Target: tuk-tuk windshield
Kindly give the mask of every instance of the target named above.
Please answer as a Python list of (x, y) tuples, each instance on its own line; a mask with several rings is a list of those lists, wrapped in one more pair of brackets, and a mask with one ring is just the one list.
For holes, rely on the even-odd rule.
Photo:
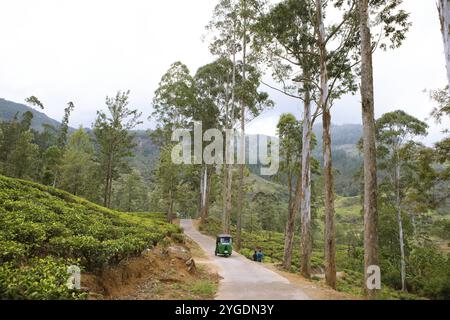
[(221, 238), (220, 239), (220, 243), (223, 244), (231, 244), (232, 241), (230, 237), (223, 237)]

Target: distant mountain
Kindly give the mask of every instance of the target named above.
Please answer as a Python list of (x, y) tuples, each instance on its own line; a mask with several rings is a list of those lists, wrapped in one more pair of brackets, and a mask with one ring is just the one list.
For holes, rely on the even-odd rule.
[[(362, 125), (358, 124), (348, 124), (338, 125), (332, 124), (331, 129), (332, 143), (333, 147), (345, 145), (356, 145), (362, 136)], [(322, 145), (322, 133), (323, 135), (322, 127), (322, 123), (318, 123), (313, 126), (313, 131), (318, 141), (318, 147)]]
[[(333, 166), (340, 173), (335, 175), (335, 185), (337, 193), (342, 195), (351, 196), (358, 194), (360, 187), (353, 178), (356, 171), (361, 167), (362, 161), (361, 156), (357, 150), (356, 145), (362, 135), (362, 126), (358, 124), (346, 124), (342, 125), (331, 125)], [(141, 172), (148, 183), (152, 178), (152, 171), (157, 162), (159, 153), (158, 147), (154, 144), (146, 131), (140, 130), (134, 130), (136, 146), (134, 150), (135, 157), (130, 158), (130, 164)], [(42, 125), (47, 124), (58, 128), (61, 123), (49, 117), (44, 113), (29, 107), (23, 104), (17, 103), (0, 98), (0, 121), (11, 121), (18, 112), (19, 116), (27, 111), (31, 111), (34, 116), (32, 124), (33, 129), (40, 131), (43, 129)], [(313, 152), (313, 156), (322, 163), (322, 125), (319, 123), (314, 126), (313, 131), (317, 139), (317, 145)], [(259, 165), (250, 165), (250, 170), (256, 174), (260, 174)], [(269, 180), (269, 177), (263, 177)], [(251, 135), (246, 138), (249, 139)]]
[[(335, 190), (339, 195), (348, 196), (355, 196), (359, 194), (361, 188), (358, 182), (354, 177), (356, 173), (362, 166), (362, 157), (357, 148), (357, 144), (362, 136), (362, 125), (358, 124), (350, 124), (336, 125), (332, 124), (331, 128), (332, 152), (333, 168), (338, 171), (335, 175)], [(314, 125), (313, 130), (317, 140), (317, 145), (313, 152), (313, 156), (323, 165), (322, 126), (321, 122)]]
[(152, 140), (149, 135), (149, 132), (144, 130), (136, 130), (131, 132), (135, 135), (134, 141), (136, 145), (133, 150), (134, 156), (129, 159), (130, 165), (135, 168), (140, 172), (144, 179), (145, 183), (151, 183), (153, 179), (153, 171), (156, 166), (158, 162), (159, 156), (159, 148)]
[(29, 111), (33, 113), (32, 128), (38, 131), (43, 131), (43, 124), (51, 125), (58, 129), (61, 123), (47, 116), (45, 113), (41, 112), (23, 104), (17, 103), (0, 98), (0, 121), (4, 121), (8, 122), (13, 120), (15, 115), (18, 114), (19, 120), (23, 113)]

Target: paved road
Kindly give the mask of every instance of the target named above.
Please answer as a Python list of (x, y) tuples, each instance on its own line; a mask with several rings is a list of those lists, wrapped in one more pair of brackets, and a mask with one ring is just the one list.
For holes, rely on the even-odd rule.
[(216, 299), (225, 300), (308, 300), (310, 299), (305, 293), (291, 284), (287, 279), (272, 271), (264, 267), (262, 264), (254, 262), (235, 252), (228, 258), (214, 256), (215, 244), (215, 240), (198, 232), (193, 226), (192, 220), (181, 220), (181, 224), (186, 235), (196, 242), (208, 255), (217, 266), (220, 275), (223, 279), (220, 284)]

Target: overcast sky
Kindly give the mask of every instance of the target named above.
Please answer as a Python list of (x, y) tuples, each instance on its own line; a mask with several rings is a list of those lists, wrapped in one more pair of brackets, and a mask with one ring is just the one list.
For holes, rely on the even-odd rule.
[[(77, 107), (71, 119), (71, 126), (90, 126), (94, 121), (98, 109), (104, 107), (105, 95), (114, 95), (117, 90), (131, 90), (131, 105), (143, 111), (145, 118), (150, 114), (153, 94), (162, 75), (173, 62), (182, 60), (194, 73), (197, 68), (213, 59), (209, 53), (207, 44), (201, 41), (216, 2), (212, 0), (166, 0), (162, 1), (134, 0), (5, 0), (0, 2), (0, 97), (22, 103), (27, 96), (35, 95), (47, 106), (45, 111), (50, 117), (60, 120), (67, 101), (73, 101)], [(444, 87), (446, 83), (444, 53), (435, 1), (431, 0), (406, 0), (405, 7), (411, 14), (413, 26), (404, 45), (398, 50), (387, 52), (378, 52), (374, 55), (376, 118), (385, 112), (401, 109), (423, 120), (427, 118), (433, 105), (424, 90)], [(302, 108), (297, 101), (268, 90), (276, 104), (275, 108), (253, 121), (248, 132), (274, 135), (279, 115), (284, 112), (291, 112), (300, 117)], [(359, 95), (346, 97), (333, 106), (332, 123), (361, 123), (360, 101)], [(429, 138), (425, 142), (429, 143), (440, 138), (440, 128), (429, 121), (431, 125)], [(144, 127), (151, 126), (146, 120)], [(441, 126), (450, 126), (448, 122)]]

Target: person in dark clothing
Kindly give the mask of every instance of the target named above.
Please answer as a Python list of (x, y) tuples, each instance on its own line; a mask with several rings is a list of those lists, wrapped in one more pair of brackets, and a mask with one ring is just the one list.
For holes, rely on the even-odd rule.
[(257, 252), (255, 249), (253, 256), (253, 261), (255, 261), (256, 263), (257, 259)]
[(257, 253), (257, 260), (258, 262), (262, 262), (264, 256), (261, 249), (259, 249), (259, 251)]

